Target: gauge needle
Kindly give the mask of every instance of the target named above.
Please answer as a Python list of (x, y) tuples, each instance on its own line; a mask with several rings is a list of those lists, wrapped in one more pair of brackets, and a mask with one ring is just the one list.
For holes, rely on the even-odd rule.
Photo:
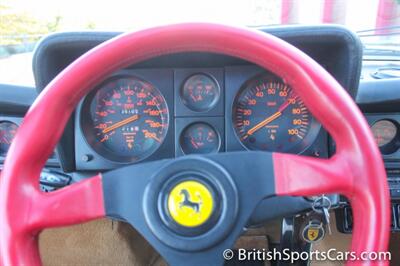
[(160, 143), (161, 143), (161, 140), (155, 136), (151, 136), (150, 138), (151, 138)]
[(2, 137), (2, 138), (7, 145), (9, 145), (11, 143), (4, 134)]
[(104, 129), (103, 129), (102, 133), (105, 134), (115, 129), (125, 125), (127, 124), (135, 121), (138, 120), (139, 116), (136, 114), (132, 116), (118, 122)]
[(10, 145), (9, 144), (9, 143), (7, 139), (6, 138), (2, 138), (2, 139), (5, 143), (6, 144)]
[(278, 111), (272, 115), (262, 121), (247, 131), (246, 135), (251, 135), (255, 133), (258, 130), (262, 128), (282, 115), (282, 113), (289, 105), (289, 101), (285, 101), (278, 109)]

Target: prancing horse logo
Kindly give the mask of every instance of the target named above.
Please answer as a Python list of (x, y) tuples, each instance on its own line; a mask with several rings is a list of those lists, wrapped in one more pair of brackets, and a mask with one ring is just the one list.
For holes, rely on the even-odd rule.
[(181, 208), (185, 206), (191, 208), (196, 212), (198, 213), (200, 211), (200, 207), (202, 203), (200, 194), (198, 193), (196, 193), (196, 195), (199, 199), (201, 201), (197, 202), (193, 202), (191, 199), (191, 196), (187, 189), (182, 189), (179, 194), (183, 196), (183, 202), (182, 200), (179, 204), (180, 209)]
[(180, 226), (191, 227), (196, 227), (205, 223), (211, 216), (214, 210), (214, 201), (213, 194), (205, 184), (194, 180), (186, 180), (177, 184), (169, 193), (167, 204), (167, 210), (172, 219)]

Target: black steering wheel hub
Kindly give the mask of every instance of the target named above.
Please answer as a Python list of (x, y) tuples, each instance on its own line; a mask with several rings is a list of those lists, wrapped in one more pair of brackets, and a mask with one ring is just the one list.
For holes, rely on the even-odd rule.
[(216, 187), (215, 183), (203, 173), (191, 171), (177, 174), (169, 179), (159, 193), (158, 206), (158, 212), (165, 225), (178, 234), (185, 236), (194, 236), (203, 234), (212, 228), (217, 222), (221, 214), (221, 193)]
[[(236, 187), (229, 173), (221, 165), (202, 157), (190, 156), (170, 163), (161, 168), (152, 178), (144, 193), (144, 213), (147, 224), (155, 235), (164, 243), (179, 250), (200, 250), (213, 245), (226, 236), (236, 219), (239, 202)], [(191, 245), (186, 245), (189, 240)]]

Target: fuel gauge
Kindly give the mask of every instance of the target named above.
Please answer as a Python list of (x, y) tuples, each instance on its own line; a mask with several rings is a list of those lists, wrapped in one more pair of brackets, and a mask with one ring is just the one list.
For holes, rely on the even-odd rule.
[(202, 122), (198, 122), (190, 125), (184, 129), (180, 137), (180, 145), (182, 150), (184, 154), (206, 154), (216, 152), (218, 152), (220, 145), (220, 136), (214, 128), (208, 124)]

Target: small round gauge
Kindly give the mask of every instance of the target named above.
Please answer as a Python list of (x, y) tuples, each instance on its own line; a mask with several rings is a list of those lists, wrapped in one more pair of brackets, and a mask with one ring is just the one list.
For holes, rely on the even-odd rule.
[(164, 98), (158, 90), (150, 83), (132, 76), (124, 76), (108, 80), (86, 98), (83, 104), (81, 123), (85, 136), (88, 142), (97, 153), (110, 160), (118, 162), (135, 162), (146, 158), (159, 148), (165, 138), (168, 127), (169, 118), (168, 109)]
[(313, 118), (306, 106), (290, 86), (277, 77), (272, 75), (264, 75), (252, 79), (244, 85), (236, 97), (233, 108), (233, 121), (236, 134), (244, 147), (250, 150), (260, 150), (274, 152), (284, 152), (299, 153), (309, 146), (318, 133), (319, 125)]
[(16, 134), (18, 127), (16, 124), (8, 121), (1, 121), (0, 124), (0, 156), (1, 156), (5, 157), (10, 147), (12, 141)]
[(220, 144), (220, 139), (219, 135), (213, 127), (205, 123), (200, 122), (198, 123), (194, 123), (185, 128), (182, 133), (180, 137), (180, 142), (181, 148), (184, 154), (206, 154), (216, 152), (219, 150)]
[(181, 90), (181, 98), (183, 103), (190, 109), (197, 112), (202, 112), (207, 111), (214, 107), (218, 100), (220, 95), (220, 90), (218, 85), (216, 81), (211, 77), (205, 74), (196, 74), (189, 77), (185, 82)]
[(398, 138), (398, 126), (393, 122), (389, 120), (379, 120), (372, 125), (371, 129), (373, 133), (376, 142), (382, 153), (387, 154), (394, 152), (398, 147), (398, 143), (396, 143)]

